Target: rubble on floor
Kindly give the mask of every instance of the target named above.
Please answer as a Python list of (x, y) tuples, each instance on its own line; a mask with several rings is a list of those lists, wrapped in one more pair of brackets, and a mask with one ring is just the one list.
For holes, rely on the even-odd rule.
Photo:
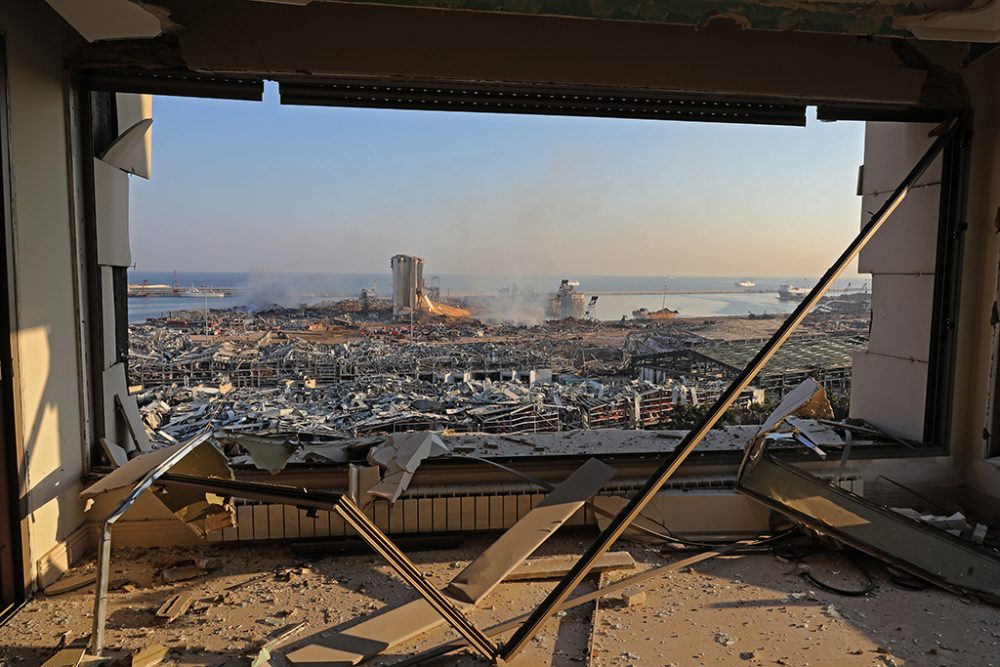
[[(724, 556), (646, 580), (635, 589), (646, 596), (645, 604), (630, 606), (619, 604), (584, 605), (567, 611), (548, 625), (515, 664), (662, 667), (666, 665), (839, 665), (843, 667), (886, 666), (880, 655), (899, 665), (995, 665), (1000, 633), (1000, 609), (931, 588), (917, 592), (899, 587), (875, 562), (868, 562), (878, 587), (867, 596), (845, 597), (817, 589), (803, 580), (794, 563), (764, 553)], [(111, 592), (108, 657), (113, 665), (130, 665), (134, 653), (164, 648), (167, 664), (179, 666), (241, 664), (234, 661), (259, 654), (270, 641), (305, 623), (295, 634), (268, 649), (274, 666), (285, 664), (284, 655), (356, 622), (357, 617), (412, 599), (410, 589), (373, 555), (296, 558), (287, 545), (215, 545), (189, 548), (125, 549), (116, 554), (113, 576), (135, 580), (136, 590)], [(38, 596), (0, 630), (0, 665), (40, 665), (57, 653), (58, 642), (85, 639), (90, 631), (93, 586), (52, 597)], [(484, 628), (532, 609), (552, 585), (551, 581), (508, 581), (471, 617)], [(441, 586), (493, 541), (491, 536), (469, 536), (463, 547), (413, 554), (420, 568)], [(856, 574), (842, 554), (820, 550), (807, 557), (813, 573), (848, 588)], [(224, 567), (193, 580), (166, 585), (156, 573), (179, 560), (221, 558)], [(629, 546), (639, 569), (603, 574), (608, 583), (685, 558), (682, 554)], [(445, 641), (451, 633), (443, 628), (408, 640), (386, 655), (364, 664), (387, 665)], [(563, 532), (549, 540), (534, 557), (573, 557), (590, 538), (590, 533)], [(166, 600), (184, 591), (197, 599), (186, 614), (166, 625), (154, 615)], [(485, 665), (472, 654), (456, 654), (440, 665)], [(92, 562), (70, 571), (69, 577), (94, 570)], [(714, 640), (720, 632), (733, 641), (727, 645)]]

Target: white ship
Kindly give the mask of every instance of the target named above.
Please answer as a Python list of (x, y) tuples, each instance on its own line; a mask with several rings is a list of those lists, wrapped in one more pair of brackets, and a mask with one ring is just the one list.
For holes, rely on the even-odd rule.
[(756, 283), (751, 280), (744, 280), (735, 283), (736, 286), (741, 287), (748, 288), (755, 287)]
[(790, 301), (801, 301), (810, 293), (811, 289), (785, 284), (779, 287), (778, 292), (779, 300)]
[(205, 287), (199, 288), (195, 287), (179, 289), (174, 296), (183, 297), (208, 298), (223, 298), (227, 295), (223, 292), (214, 290), (211, 288)]

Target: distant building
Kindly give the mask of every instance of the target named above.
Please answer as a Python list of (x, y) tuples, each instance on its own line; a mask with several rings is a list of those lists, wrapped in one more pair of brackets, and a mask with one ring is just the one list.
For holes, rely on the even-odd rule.
[(390, 264), (393, 275), (393, 288), (392, 292), (393, 310), (393, 316), (399, 316), (417, 310), (420, 297), (424, 289), (423, 274), (423, 259), (415, 256), (397, 255), (391, 258)]
[(568, 318), (583, 319), (585, 308), (585, 294), (576, 290), (579, 285), (578, 281), (563, 279), (557, 292), (553, 294), (550, 303), (549, 314), (551, 318), (559, 320)]

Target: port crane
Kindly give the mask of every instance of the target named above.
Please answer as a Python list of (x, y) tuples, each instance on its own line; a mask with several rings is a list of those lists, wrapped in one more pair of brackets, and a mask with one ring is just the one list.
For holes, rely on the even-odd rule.
[(594, 319), (596, 306), (599, 297), (595, 295), (591, 296), (585, 311), (584, 315), (584, 319), (589, 320)]

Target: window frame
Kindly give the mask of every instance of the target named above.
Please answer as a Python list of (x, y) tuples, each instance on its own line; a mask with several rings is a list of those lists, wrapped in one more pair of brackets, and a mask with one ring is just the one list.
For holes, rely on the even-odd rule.
[[(883, 459), (948, 455), (952, 408), (951, 396), (955, 381), (958, 314), (962, 274), (962, 256), (971, 148), (971, 110), (964, 110), (951, 116), (962, 126), (942, 155), (942, 192), (939, 204), (938, 234), (924, 428), (924, 441), (918, 449), (899, 444), (876, 445), (852, 450), (852, 459)], [(98, 152), (95, 141), (108, 134), (106, 127), (95, 132), (94, 94), (122, 92), (260, 101), (264, 79), (208, 77), (186, 72), (81, 72), (77, 73), (82, 99), (88, 103), (79, 105), (84, 138), (85, 248), (88, 281), (89, 347), (92, 356), (90, 401), (94, 426), (91, 459), (100, 459), (98, 440), (108, 428), (103, 419), (104, 390), (102, 372), (105, 349), (115, 349), (120, 360), (127, 363), (127, 341), (117, 340), (127, 329), (127, 279), (114, 280), (116, 332), (104, 331), (100, 267), (96, 258), (96, 219), (92, 159)], [(433, 107), (434, 93), (424, 94), (417, 103), (410, 97), (394, 105), (389, 94), (371, 105), (342, 100), (344, 79), (320, 79), (308, 83), (298, 80), (284, 82), (294, 103), (372, 108), (431, 108), (498, 113), (525, 113), (507, 109), (452, 104), (457, 94), (468, 100), (470, 87), (445, 81), (408, 81), (393, 78), (391, 86), (425, 90), (434, 85), (442, 101), (441, 107)], [(590, 113), (584, 105), (567, 114), (542, 98), (564, 96), (572, 91), (559, 85), (515, 86), (497, 84), (481, 86), (470, 94), (522, 94), (541, 100), (533, 113), (603, 117), (637, 117), (634, 108), (619, 114), (608, 108), (607, 99), (650, 96), (650, 91), (624, 89), (586, 90), (591, 94), (601, 93)], [(817, 114), (821, 120), (884, 121), (923, 123), (948, 120), (949, 116), (935, 109), (902, 108), (889, 104), (842, 106), (818, 103)], [(777, 108), (787, 121), (788, 107), (811, 105), (801, 100), (751, 100), (743, 96), (736, 97), (699, 95), (692, 99), (696, 104), (711, 105), (714, 99), (721, 104), (764, 104), (769, 109)], [(737, 464), (742, 453), (735, 452), (694, 452), (690, 463)], [(386, 87), (388, 82), (377, 79), (357, 79), (358, 86)], [(779, 455), (790, 460), (814, 460), (807, 454), (791, 451)], [(663, 92), (659, 101), (674, 104), (685, 97)], [(742, 117), (737, 120), (715, 119), (721, 122), (755, 123)], [(640, 460), (667, 453), (638, 453)], [(764, 113), (761, 123), (790, 125), (796, 123), (767, 121)], [(113, 345), (107, 346), (106, 335), (115, 335)], [(672, 120), (706, 120), (691, 117)]]

